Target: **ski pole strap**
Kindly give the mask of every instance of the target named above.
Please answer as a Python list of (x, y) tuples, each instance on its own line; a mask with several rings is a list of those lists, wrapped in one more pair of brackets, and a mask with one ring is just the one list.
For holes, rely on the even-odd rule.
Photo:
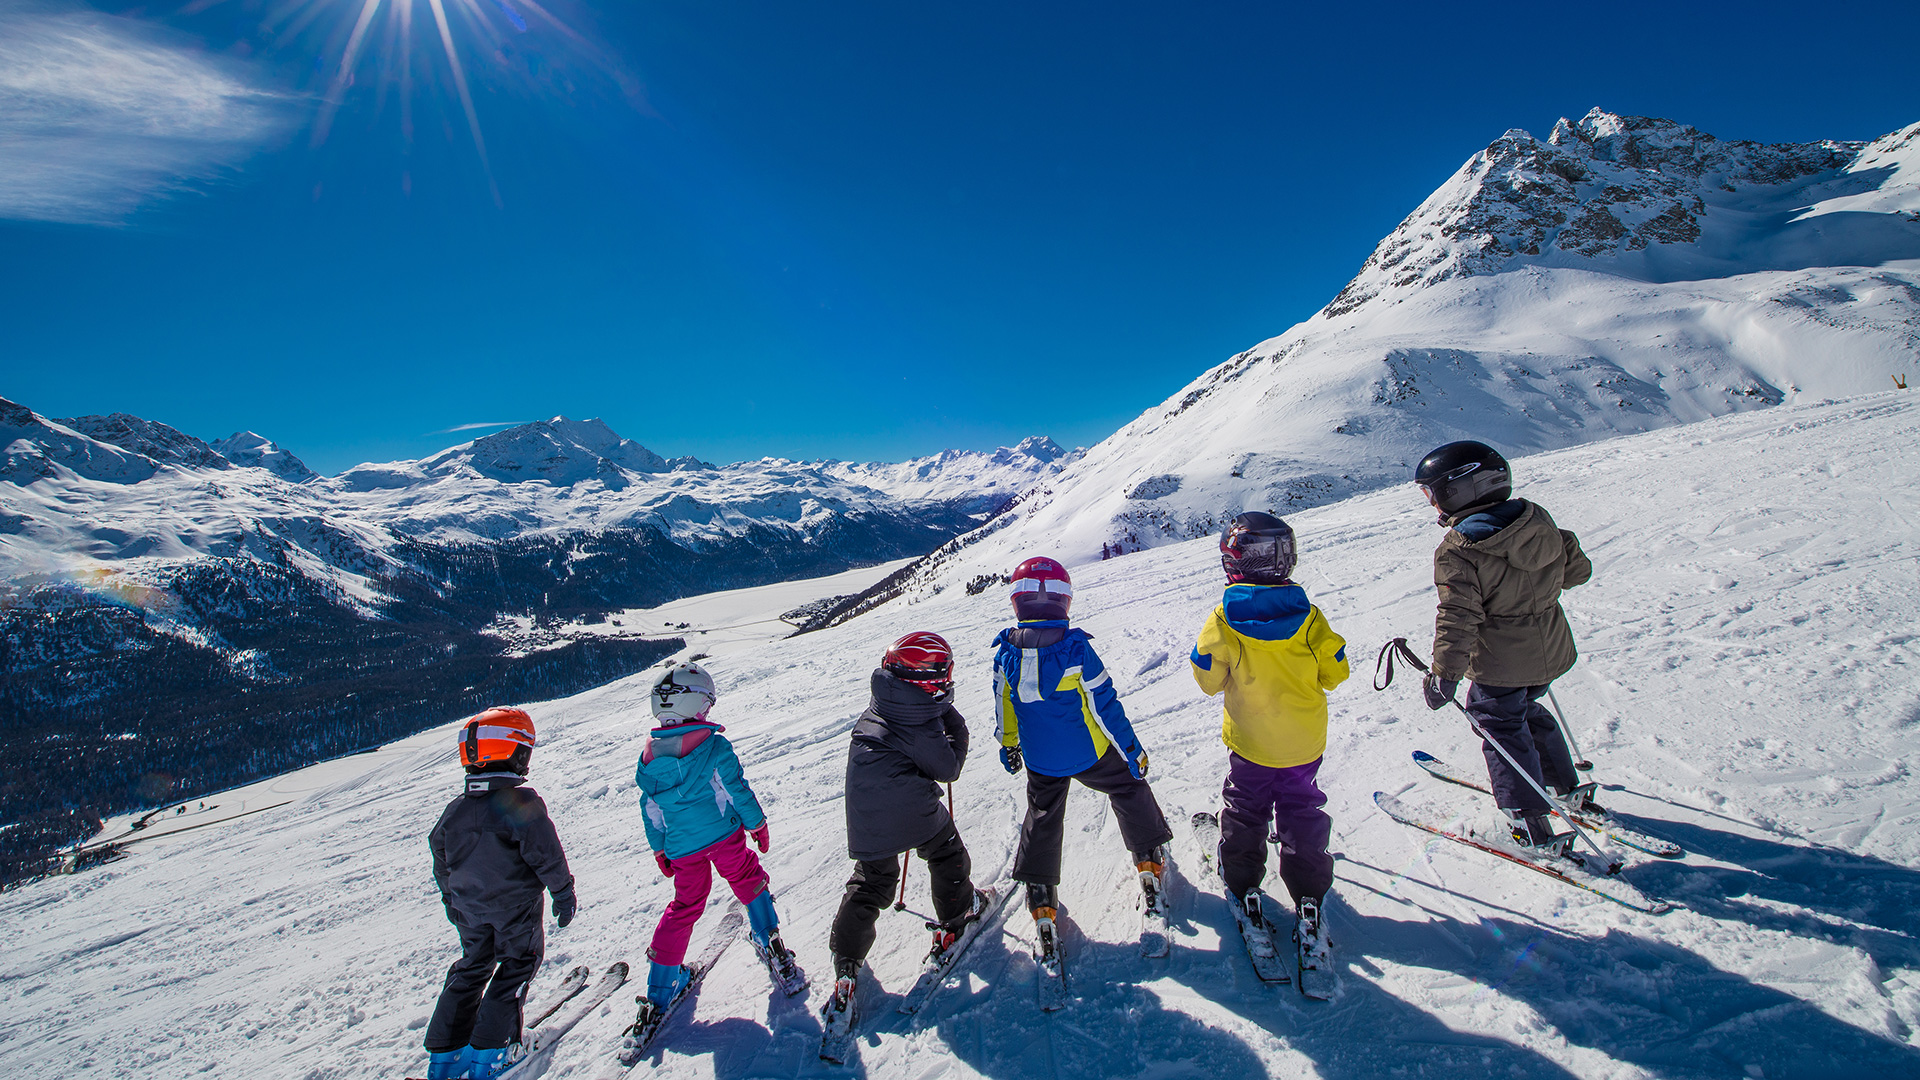
[(1387, 642), (1381, 649), (1377, 657), (1373, 688), (1377, 691), (1386, 690), (1394, 679), (1396, 657), (1425, 675), (1430, 669), (1409, 647), (1404, 637), (1396, 637)]

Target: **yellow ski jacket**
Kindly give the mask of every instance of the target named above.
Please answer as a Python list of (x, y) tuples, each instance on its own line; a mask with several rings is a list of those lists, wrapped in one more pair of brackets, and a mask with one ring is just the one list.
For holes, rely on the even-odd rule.
[(1226, 691), (1222, 736), (1229, 750), (1256, 764), (1280, 769), (1310, 763), (1325, 754), (1328, 717), (1326, 692), (1349, 678), (1344, 641), (1298, 585), (1231, 585), (1201, 631), (1190, 659), (1195, 680), (1208, 696)]

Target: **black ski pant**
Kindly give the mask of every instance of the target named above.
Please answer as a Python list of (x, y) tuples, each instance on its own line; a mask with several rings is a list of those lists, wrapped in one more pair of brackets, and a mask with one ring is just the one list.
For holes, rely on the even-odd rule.
[(528, 911), (499, 925), (458, 926), (463, 954), (450, 970), (426, 1031), (425, 1046), (429, 1053), (456, 1050), (469, 1045), (479, 1049), (502, 1048), (522, 1037), (522, 1006), (528, 985), (544, 956), (543, 906), (537, 901)]
[(1058, 885), (1061, 878), (1061, 858), (1064, 830), (1064, 813), (1071, 781), (1076, 781), (1108, 797), (1128, 850), (1138, 859), (1173, 837), (1169, 827), (1147, 781), (1133, 776), (1120, 752), (1110, 746), (1093, 767), (1070, 777), (1054, 777), (1027, 770), (1027, 809), (1010, 877), (1031, 884)]
[(1517, 772), (1491, 743), (1483, 738), (1483, 749), (1496, 806), (1530, 814), (1547, 812), (1550, 808), (1526, 777), (1556, 793), (1568, 793), (1579, 783), (1572, 756), (1551, 713), (1537, 701), (1547, 692), (1548, 684), (1529, 687), (1497, 687), (1471, 683), (1464, 707), (1491, 740), (1496, 740), (1526, 773)]
[[(831, 929), (829, 945), (832, 955), (864, 961), (876, 939), (875, 923), (880, 910), (893, 902), (901, 873), (901, 862), (892, 856), (880, 860), (859, 860), (843, 891), (843, 897)], [(971, 910), (973, 899), (970, 856), (951, 819), (939, 833), (915, 849), (929, 870), (935, 920), (951, 928)]]
[(1300, 766), (1278, 768), (1259, 765), (1233, 753), (1224, 787), (1219, 856), (1223, 882), (1235, 898), (1260, 885), (1265, 876), (1269, 826), (1280, 844), (1279, 875), (1296, 905), (1303, 896), (1323, 900), (1334, 880), (1334, 861), (1328, 850), (1332, 821), (1323, 808), (1328, 798), (1316, 785), (1321, 758)]

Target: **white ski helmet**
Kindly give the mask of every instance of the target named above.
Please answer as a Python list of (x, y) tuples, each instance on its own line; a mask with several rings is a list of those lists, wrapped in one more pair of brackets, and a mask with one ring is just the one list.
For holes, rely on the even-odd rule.
[(654, 718), (671, 723), (705, 719), (716, 698), (713, 679), (701, 666), (691, 662), (679, 662), (662, 671), (654, 680), (651, 690), (651, 707)]

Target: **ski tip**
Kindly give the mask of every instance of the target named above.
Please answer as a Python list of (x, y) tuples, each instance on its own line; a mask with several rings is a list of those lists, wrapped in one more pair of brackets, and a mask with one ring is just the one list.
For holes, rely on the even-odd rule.
[(1216, 826), (1218, 822), (1216, 815), (1210, 812), (1202, 812), (1193, 813), (1189, 823), (1195, 828)]
[(1416, 750), (1412, 752), (1412, 758), (1417, 762), (1435, 762), (1440, 760), (1430, 754), (1421, 750)]
[(619, 961), (609, 966), (604, 977), (612, 977), (624, 983), (629, 974), (630, 968), (626, 961)]

